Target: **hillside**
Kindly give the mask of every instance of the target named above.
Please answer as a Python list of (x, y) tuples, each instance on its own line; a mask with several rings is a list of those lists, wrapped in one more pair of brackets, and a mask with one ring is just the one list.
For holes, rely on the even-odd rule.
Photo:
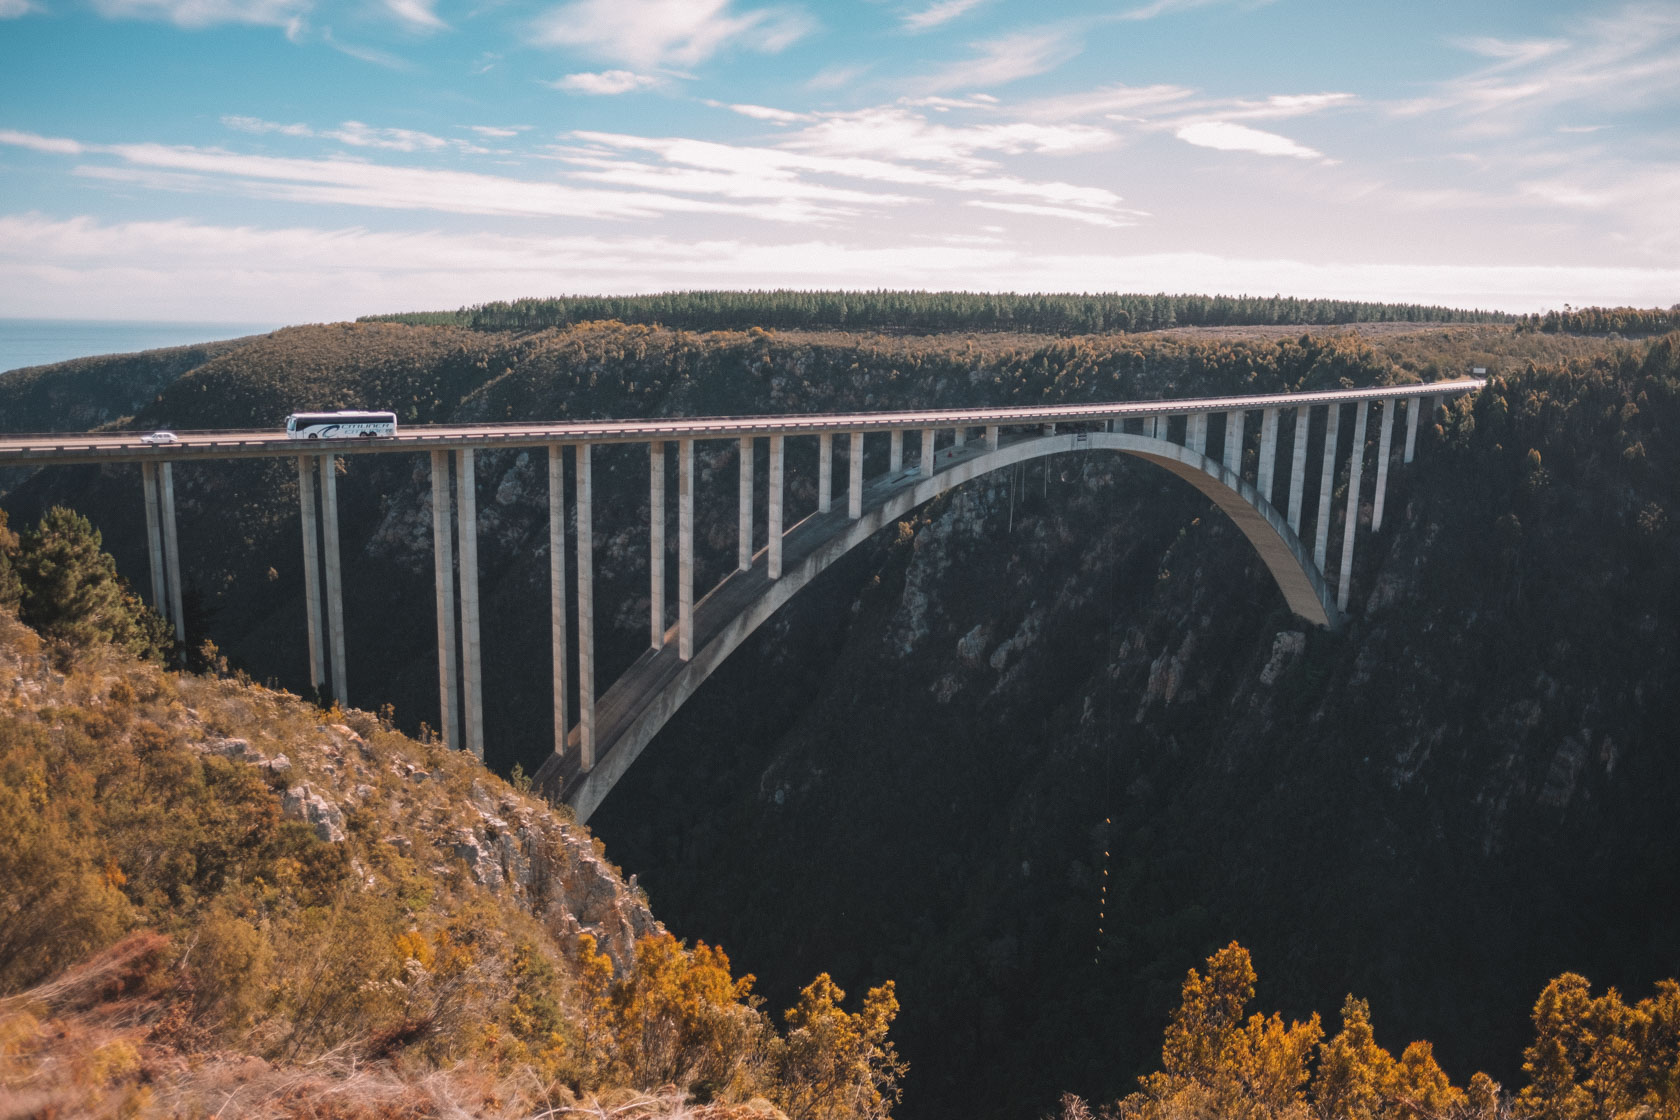
[[(1298, 1019), (1363, 995), (1389, 1038), (1429, 1038), (1456, 1083), (1480, 1068), (1515, 1086), (1534, 992), (1568, 969), (1635, 993), (1680, 970), (1679, 858), (1670, 822), (1680, 780), (1672, 743), (1677, 606), (1675, 341), (1645, 347), (1490, 324), (1289, 337), (910, 335), (746, 331), (704, 334), (600, 323), (524, 334), (382, 323), (294, 329), (185, 373), (135, 420), (149, 425), (266, 423), (300, 405), (391, 405), (412, 420), (740, 412), (1167, 396), (1403, 381), (1486, 365), (1498, 379), (1474, 406), (1425, 431), (1419, 461), (1391, 481), (1389, 526), (1359, 544), (1353, 625), (1336, 636), (1300, 630), (1239, 537), (1202, 498), (1138, 464), (1072, 457), (956, 491), (836, 567), (760, 632), (667, 728), (591, 822), (676, 930), (728, 946), (779, 1006), (820, 968), (850, 990), (896, 979), (906, 1008), (894, 1034), (912, 1065), (902, 1116), (1042, 1115), (1062, 1090), (1113, 1100), (1151, 1067), (1184, 971), (1235, 938), (1261, 961), (1260, 1001)], [(304, 662), (294, 476), (283, 464), (179, 469), (195, 629), (256, 678), (296, 686)], [(429, 602), (430, 558), (423, 463), (397, 456), (351, 459), (342, 478), (352, 702), (394, 705), (397, 724), (413, 731), (436, 710)], [(480, 456), (489, 759), (502, 772), (540, 760), (547, 732), (546, 633), (526, 620), (547, 592), (542, 464), (501, 452)], [(608, 680), (644, 643), (645, 459), (634, 449), (597, 456), (597, 597), (601, 673)], [(122, 471), (63, 470), (31, 480), (6, 498), (16, 524), (69, 497), (101, 525), (131, 578), (140, 575), (138, 485)], [(734, 527), (733, 450), (702, 446), (701, 523)], [(701, 540), (702, 585), (732, 563), (733, 535)], [(794, 506), (814, 500), (808, 451), (791, 446)]]

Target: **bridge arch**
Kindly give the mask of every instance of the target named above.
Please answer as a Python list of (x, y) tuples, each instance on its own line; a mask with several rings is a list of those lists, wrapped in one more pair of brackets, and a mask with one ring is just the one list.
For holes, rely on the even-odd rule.
[[(1284, 516), (1235, 471), (1188, 447), (1145, 435), (1097, 431), (1030, 436), (962, 458), (926, 477), (916, 468), (877, 479), (864, 488), (862, 516), (852, 520), (842, 512), (815, 515), (789, 530), (784, 550), (798, 549), (777, 580), (769, 580), (763, 550), (756, 553), (751, 570), (733, 573), (696, 604), (697, 647), (688, 662), (676, 658), (676, 627), (669, 629), (663, 650), (647, 650), (597, 702), (596, 725), (600, 754), (593, 768), (582, 772), (575, 749), (551, 756), (534, 777), (542, 792), (571, 806), (581, 822), (588, 818), (669, 719), (752, 633), (822, 572), (885, 527), (962, 484), (1017, 464), (1069, 452), (1113, 451), (1153, 463), (1194, 486), (1229, 516), (1253, 547), (1294, 613), (1313, 624), (1335, 629), (1342, 620), (1333, 591)], [(570, 747), (576, 747), (579, 733), (574, 728)]]

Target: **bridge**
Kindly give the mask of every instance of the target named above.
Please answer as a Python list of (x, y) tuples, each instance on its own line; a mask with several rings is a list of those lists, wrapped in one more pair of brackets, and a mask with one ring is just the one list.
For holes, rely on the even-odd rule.
[[(1348, 608), (1372, 412), (1379, 412), (1370, 531), (1381, 530), (1391, 461), (1413, 461), (1421, 417), (1444, 398), (1477, 391), (1484, 380), (1462, 380), (1293, 394), (1008, 408), (529, 424), (406, 427), (394, 438), (303, 443), (275, 430), (181, 432), (162, 444), (129, 432), (0, 437), (0, 466), (138, 463), (147, 523), (151, 601), (185, 641), (172, 467), (175, 462), (264, 457), (295, 457), (298, 466), (310, 680), (321, 692), (347, 698), (335, 458), (342, 455), (426, 453), (430, 461), (441, 736), (483, 758), (481, 643), (478, 588), (475, 452), (502, 448), (547, 449), (554, 750), (535, 775), (537, 787), (585, 820), (671, 716), (752, 632), (817, 575), (879, 530), (958, 485), (998, 470), (1055, 454), (1109, 450), (1153, 463), (1194, 486), (1229, 516), (1253, 547), (1294, 614), (1317, 626), (1337, 628)], [(649, 646), (611, 686), (598, 694), (595, 675), (592, 449), (600, 444), (640, 444), (649, 448)], [(737, 567), (716, 586), (695, 598), (695, 443), (732, 441), (738, 448)], [(785, 450), (790, 439), (814, 439), (818, 446), (817, 508), (796, 520), (789, 518)], [(676, 603), (667, 603), (668, 455), (676, 455)], [(1330, 579), (1332, 498), (1344, 453), (1348, 481), (1337, 571)], [(768, 442), (767, 519), (761, 548), (754, 527), (756, 447)], [(575, 491), (575, 572), (567, 573), (564, 463), (570, 447)], [(577, 720), (567, 708), (572, 670), (567, 598), (576, 593)], [(865, 449), (887, 441), (887, 470), (865, 479)], [(1320, 464), (1316, 501), (1304, 491), (1314, 443)], [(845, 453), (844, 506), (836, 501), (837, 439)], [(1397, 417), (1405, 413), (1403, 451), (1395, 448)], [(1310, 515), (1310, 547), (1301, 526)]]

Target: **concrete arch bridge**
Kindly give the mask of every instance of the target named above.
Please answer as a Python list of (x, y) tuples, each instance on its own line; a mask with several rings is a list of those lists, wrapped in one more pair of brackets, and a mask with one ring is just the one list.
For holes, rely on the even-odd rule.
[[(335, 459), (339, 454), (430, 453), (441, 728), (446, 743), (483, 755), (475, 462), (477, 450), (547, 447), (554, 750), (534, 777), (539, 788), (586, 820), (667, 720), (753, 631), (817, 575), (880, 529), (964, 482), (1050, 454), (1107, 450), (1151, 462), (1196, 487), (1230, 517), (1257, 552), (1293, 612), (1314, 625), (1335, 628), (1347, 611), (1372, 412), (1379, 411), (1371, 530), (1381, 529), (1390, 462), (1413, 460), (1421, 416), (1444, 398), (1478, 390), (1483, 380), (1465, 380), (1296, 394), (1019, 408), (404, 428), (395, 438), (300, 445), (280, 432), (183, 432), (160, 444), (131, 433), (0, 438), (0, 466), (100, 462), (139, 462), (148, 527), (152, 600), (184, 636), (171, 466), (175, 461), (284, 456), (298, 459), (311, 682), (340, 699), (347, 697)], [(596, 692), (591, 450), (596, 444), (644, 444), (649, 450), (649, 646), (605, 692)], [(739, 445), (737, 568), (698, 599), (694, 584), (695, 442), (732, 441)], [(790, 524), (786, 499), (785, 442), (803, 437), (818, 442), (817, 508)], [(676, 454), (676, 603), (667, 603), (667, 455)], [(1343, 455), (1348, 459), (1347, 503), (1337, 573), (1329, 573), (1333, 487)], [(564, 459), (572, 448), (576, 516), (575, 571), (567, 572)], [(755, 447), (768, 441), (767, 524), (755, 534)], [(572, 664), (567, 599), (576, 593), (576, 721), (568, 709)], [(865, 446), (883, 439), (889, 446), (885, 473), (864, 478)], [(835, 439), (846, 447), (843, 504), (836, 500)], [(1319, 460), (1317, 495), (1304, 492), (1312, 454)], [(1396, 447), (1397, 417), (1405, 413), (1404, 449)], [(1244, 471), (1245, 450), (1255, 451), (1252, 479)], [(1301, 529), (1310, 514), (1311, 544)]]

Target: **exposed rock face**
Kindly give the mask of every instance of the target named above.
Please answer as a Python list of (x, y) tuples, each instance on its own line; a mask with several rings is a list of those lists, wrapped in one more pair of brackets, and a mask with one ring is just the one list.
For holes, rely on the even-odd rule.
[(320, 838), (329, 842), (341, 842), (346, 838), (343, 830), (344, 816), (337, 804), (321, 796), (308, 782), (287, 789), (282, 802), (282, 811), (287, 818), (301, 820), (309, 823)]

